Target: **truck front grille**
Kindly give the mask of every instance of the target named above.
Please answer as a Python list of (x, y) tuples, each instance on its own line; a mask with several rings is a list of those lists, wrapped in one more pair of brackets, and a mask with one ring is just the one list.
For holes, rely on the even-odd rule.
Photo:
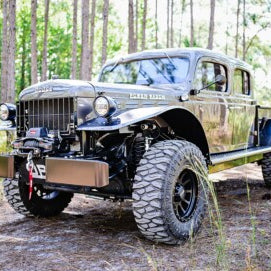
[(49, 130), (57, 130), (64, 134), (71, 134), (74, 130), (74, 102), (73, 98), (57, 98), (53, 99), (44, 99), (36, 100), (22, 101), (17, 104), (17, 129), (18, 133), (23, 133), (31, 128), (36, 127), (45, 127)]

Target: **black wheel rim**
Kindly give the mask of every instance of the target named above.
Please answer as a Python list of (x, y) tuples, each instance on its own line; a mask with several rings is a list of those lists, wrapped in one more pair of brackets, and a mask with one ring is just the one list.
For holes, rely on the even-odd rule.
[(44, 200), (51, 200), (55, 198), (59, 195), (59, 191), (54, 191), (45, 189), (40, 185), (34, 185), (33, 189), (33, 193), (38, 197)]
[(173, 193), (173, 208), (176, 216), (179, 221), (184, 222), (188, 220), (192, 217), (197, 201), (197, 187), (198, 183), (196, 174), (191, 170), (189, 169), (185, 169), (180, 175), (176, 182)]

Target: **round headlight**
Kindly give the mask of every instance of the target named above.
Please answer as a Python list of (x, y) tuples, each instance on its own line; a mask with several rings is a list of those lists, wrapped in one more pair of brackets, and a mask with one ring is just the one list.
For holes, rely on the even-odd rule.
[(97, 115), (101, 117), (107, 117), (111, 116), (116, 112), (117, 108), (115, 101), (109, 97), (103, 96), (98, 96), (94, 101), (94, 105), (93, 107)]
[(9, 116), (9, 109), (7, 105), (5, 104), (1, 104), (0, 107), (0, 118), (3, 122), (4, 121), (8, 120)]
[(3, 121), (11, 120), (12, 121), (15, 119), (16, 115), (16, 106), (12, 104), (8, 103), (2, 103), (4, 104), (0, 104), (0, 119)]

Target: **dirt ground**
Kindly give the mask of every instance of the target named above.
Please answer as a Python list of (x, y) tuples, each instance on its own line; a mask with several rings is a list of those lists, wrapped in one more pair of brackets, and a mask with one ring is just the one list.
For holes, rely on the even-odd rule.
[[(215, 226), (211, 227), (210, 220), (207, 216), (200, 232), (196, 238), (180, 247), (154, 244), (144, 239), (137, 229), (133, 216), (130, 202), (122, 203), (116, 203), (96, 200), (80, 195), (76, 195), (71, 204), (59, 217), (50, 219), (28, 218), (15, 213), (5, 200), (0, 201), (0, 270), (14, 271), (47, 270), (164, 270), (271, 270), (271, 194), (264, 186), (260, 169), (257, 165), (249, 165), (211, 176), (214, 180), (224, 180), (216, 185), (218, 199), (222, 216), (223, 234), (226, 238), (224, 242)], [(248, 201), (247, 190), (247, 183), (249, 184), (250, 201)]]

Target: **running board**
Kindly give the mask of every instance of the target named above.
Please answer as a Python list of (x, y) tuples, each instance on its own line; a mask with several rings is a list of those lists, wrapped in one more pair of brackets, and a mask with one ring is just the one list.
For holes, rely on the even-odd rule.
[(247, 150), (236, 151), (220, 154), (214, 154), (210, 156), (211, 164), (210, 162), (209, 169), (209, 173), (213, 173), (221, 171), (227, 169), (243, 165), (249, 163), (255, 162), (260, 160), (263, 158), (263, 154), (271, 152), (271, 147), (269, 146), (266, 146), (262, 147), (258, 147), (246, 149)]

